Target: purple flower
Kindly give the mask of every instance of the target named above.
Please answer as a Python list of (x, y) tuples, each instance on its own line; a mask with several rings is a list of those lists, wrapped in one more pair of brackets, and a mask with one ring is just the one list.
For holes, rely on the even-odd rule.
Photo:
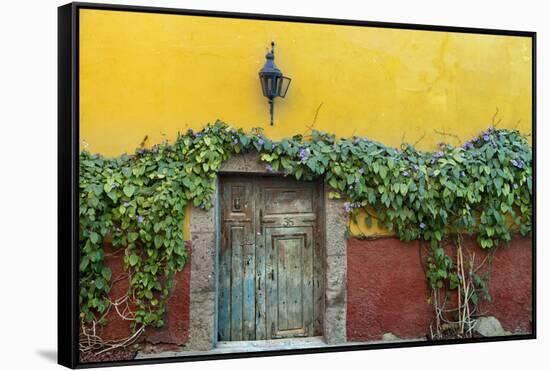
[(425, 229), (426, 228), (426, 224), (422, 222), (419, 224), (419, 226), (421, 229)]
[(490, 140), (490, 134), (488, 133), (484, 133), (483, 136), (484, 141), (486, 141), (486, 142)]
[(349, 213), (352, 211), (352, 207), (350, 203), (349, 202), (345, 202), (344, 205), (345, 210), (348, 214)]
[(192, 135), (196, 138), (200, 137), (201, 135), (202, 137), (202, 133), (198, 132), (196, 133), (195, 133)]
[(509, 162), (511, 162), (513, 166), (518, 167), (519, 167), (519, 162), (514, 159), (513, 159)]
[(361, 174), (365, 173), (364, 172), (364, 168), (360, 168), (359, 170), (358, 168), (358, 173)]
[(522, 169), (525, 165), (525, 164), (522, 160), (518, 160), (517, 162), (517, 166), (516, 167), (520, 169)]
[(406, 171), (403, 171), (402, 175), (406, 177), (410, 176), (409, 175), (408, 171), (404, 170)]
[(265, 141), (264, 140), (260, 138), (258, 141), (258, 143), (260, 146), (264, 145)]
[(115, 183), (112, 183), (111, 185), (111, 189), (114, 189), (118, 187), (119, 186)]
[(153, 145), (152, 151), (153, 153), (157, 153), (159, 149), (159, 148), (156, 144), (154, 147)]
[(419, 170), (419, 166), (415, 164), (413, 164), (413, 168), (416, 172), (417, 171)]
[(124, 202), (123, 205), (126, 209), (129, 205), (129, 203), (128, 202)]
[(518, 184), (515, 184), (514, 182), (513, 187), (515, 189), (519, 188), (518, 187)]
[(354, 143), (357, 144), (361, 141), (361, 138), (357, 137), (354, 139)]
[(142, 148), (141, 148), (136, 152), (141, 155), (145, 153), (145, 150)]
[(444, 153), (441, 151), (439, 151), (437, 152), (433, 155), (435, 158), (440, 158), (444, 156)]
[(366, 136), (362, 139), (366, 142), (370, 141), (368, 140), (370, 139)]
[(140, 223), (143, 223), (144, 221), (144, 217), (142, 216), (138, 216), (137, 220), (139, 224)]
[(199, 208), (204, 209), (205, 207), (206, 206), (204, 201), (201, 201), (200, 206), (199, 204)]
[(462, 148), (465, 149), (469, 149), (474, 147), (473, 143), (469, 141), (467, 141), (463, 144)]
[(306, 149), (305, 148), (301, 148), (299, 152), (299, 156), (300, 160), (304, 162), (308, 160), (309, 155)]
[(269, 165), (265, 165), (267, 166), (265, 167), (268, 172), (272, 172), (273, 170), (272, 166), (268, 164)]

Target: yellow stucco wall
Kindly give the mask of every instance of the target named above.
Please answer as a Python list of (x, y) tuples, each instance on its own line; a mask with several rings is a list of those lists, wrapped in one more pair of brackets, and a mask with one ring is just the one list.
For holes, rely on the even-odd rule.
[[(488, 126), (498, 106), (501, 127), (515, 127), (528, 134), (531, 129), (531, 40), (526, 37), (483, 35), (265, 21), (231, 19), (94, 10), (80, 10), (80, 135), (90, 151), (110, 156), (133, 151), (147, 134), (149, 145), (175, 137), (177, 132), (199, 127), (219, 119), (241, 128), (263, 127), (267, 136), (275, 139), (307, 131), (320, 105), (314, 128), (342, 136), (361, 135), (396, 147), (404, 140), (413, 144), (422, 138), (417, 147), (431, 151), (439, 141), (458, 142), (452, 137), (445, 138), (437, 132), (448, 132), (466, 140)], [(261, 95), (258, 72), (265, 62), (265, 52), (272, 39), (276, 42), (276, 65), (293, 80), (286, 99), (275, 99), (275, 126), (270, 127), (267, 100)]]

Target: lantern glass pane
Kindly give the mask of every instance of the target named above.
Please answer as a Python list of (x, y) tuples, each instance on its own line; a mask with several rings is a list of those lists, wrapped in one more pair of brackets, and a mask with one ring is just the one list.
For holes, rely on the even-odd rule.
[(291, 80), (290, 78), (284, 76), (280, 76), (282, 77), (278, 78), (279, 81), (278, 86), (279, 84), (277, 95), (283, 98), (285, 97), (289, 87)]
[(271, 80), (270, 76), (267, 76), (265, 75), (261, 77), (262, 90), (263, 94), (265, 97), (269, 97), (271, 92), (270, 91), (270, 85), (271, 87), (270, 80)]
[(274, 95), (277, 96), (281, 96), (281, 92), (282, 82), (283, 77), (281, 76), (277, 76), (276, 79), (276, 86), (274, 91)]

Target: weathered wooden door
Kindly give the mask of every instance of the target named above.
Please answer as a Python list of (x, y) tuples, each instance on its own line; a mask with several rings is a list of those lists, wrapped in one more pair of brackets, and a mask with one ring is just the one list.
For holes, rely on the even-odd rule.
[(258, 340), (321, 335), (323, 295), (321, 244), (323, 240), (319, 220), (321, 208), (320, 184), (315, 182), (302, 182), (284, 178), (252, 176), (226, 176), (221, 179), (221, 220), (222, 228), (219, 267), (218, 328), (219, 340)]

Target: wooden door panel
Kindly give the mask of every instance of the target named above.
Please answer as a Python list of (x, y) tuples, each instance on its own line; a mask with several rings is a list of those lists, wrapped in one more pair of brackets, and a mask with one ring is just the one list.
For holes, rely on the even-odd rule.
[(313, 213), (313, 189), (310, 187), (304, 187), (303, 185), (300, 187), (276, 187), (268, 186), (264, 189), (265, 205), (265, 216), (273, 215), (286, 214)]
[(221, 218), (222, 230), (219, 263), (218, 326), (219, 340), (258, 340), (287, 337), (320, 335), (320, 291), (323, 287), (318, 276), (323, 268), (315, 262), (321, 258), (319, 244), (314, 241), (317, 237), (317, 218), (319, 207), (319, 191), (317, 183), (274, 178), (232, 176), (221, 178)]
[(276, 338), (298, 336), (312, 336), (313, 322), (312, 310), (313, 302), (313, 270), (312, 227), (287, 228), (281, 227), (278, 228), (266, 228), (266, 250), (267, 254), (266, 269), (268, 278), (267, 285), (267, 304), (268, 338)]
[(252, 182), (248, 181), (230, 180), (223, 184), (222, 191), (222, 235), (220, 248), (218, 314), (218, 336), (220, 340), (255, 340), (255, 245), (253, 211), (254, 201), (252, 194)]

